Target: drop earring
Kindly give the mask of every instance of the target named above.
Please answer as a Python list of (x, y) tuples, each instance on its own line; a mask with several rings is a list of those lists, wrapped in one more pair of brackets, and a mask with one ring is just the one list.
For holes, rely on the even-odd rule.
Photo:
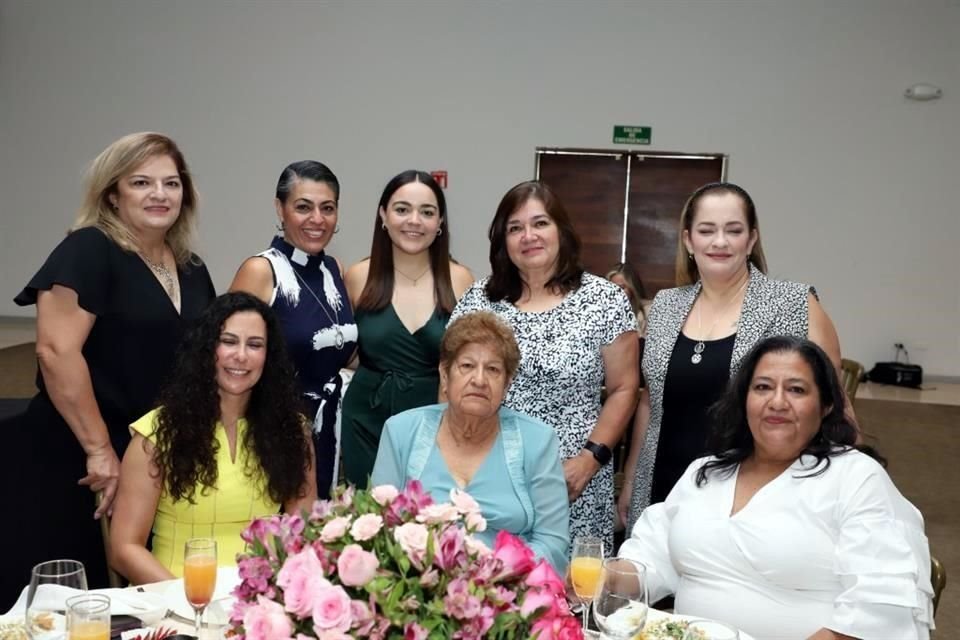
[(336, 224), (333, 233), (335, 234), (339, 233), (340, 228), (339, 224)]

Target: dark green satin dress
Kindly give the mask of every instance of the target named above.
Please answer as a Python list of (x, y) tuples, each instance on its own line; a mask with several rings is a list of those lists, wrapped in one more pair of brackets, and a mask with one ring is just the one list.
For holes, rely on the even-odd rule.
[(424, 325), (412, 333), (404, 326), (392, 304), (379, 311), (356, 311), (355, 316), (359, 338), (359, 367), (349, 386), (342, 405), (342, 460), (347, 481), (365, 489), (375, 461), (384, 422), (392, 416), (406, 410), (436, 403), (438, 398), (439, 376), (439, 345), (450, 316), (437, 309)]

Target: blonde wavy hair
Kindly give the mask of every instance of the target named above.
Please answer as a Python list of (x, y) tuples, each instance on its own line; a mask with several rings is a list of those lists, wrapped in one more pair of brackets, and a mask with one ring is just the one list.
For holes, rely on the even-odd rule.
[(90, 166), (86, 179), (86, 190), (83, 204), (70, 231), (86, 227), (97, 227), (125, 250), (136, 252), (140, 249), (135, 236), (114, 210), (109, 197), (118, 193), (118, 181), (151, 158), (158, 156), (167, 156), (172, 159), (178, 171), (183, 191), (180, 214), (174, 225), (166, 232), (166, 242), (170, 247), (178, 264), (183, 265), (197, 261), (193, 255), (192, 248), (196, 224), (198, 197), (193, 180), (181, 151), (173, 140), (163, 134), (152, 132), (140, 132), (127, 135), (114, 142), (101, 152)]

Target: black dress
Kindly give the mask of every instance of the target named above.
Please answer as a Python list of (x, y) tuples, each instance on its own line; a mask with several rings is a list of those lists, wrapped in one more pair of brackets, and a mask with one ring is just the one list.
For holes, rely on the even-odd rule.
[[(82, 228), (66, 236), (14, 301), (21, 306), (35, 304), (38, 293), (58, 284), (77, 291), (79, 306), (97, 317), (82, 350), (88, 367), (98, 408), (106, 424), (114, 450), (121, 459), (130, 438), (128, 425), (154, 407), (158, 390), (172, 366), (175, 352), (185, 327), (197, 318), (216, 294), (208, 272), (203, 264), (177, 268), (182, 303), (180, 314), (141, 257), (122, 249), (97, 228)], [(76, 482), (86, 474), (86, 456), (71, 430), (57, 411), (46, 392), (42, 375), (37, 371), (38, 392), (25, 413), (0, 423), (0, 437), (6, 446), (0, 456), (5, 490), (14, 505), (11, 514), (23, 527), (0, 526), (0, 548), (6, 549), (5, 571), (0, 572), (0, 611), (6, 608), (28, 582), (32, 565), (48, 559), (69, 558), (84, 562), (90, 588), (107, 586), (106, 568), (99, 523), (93, 519), (94, 493)]]
[(664, 501), (691, 462), (705, 454), (710, 424), (709, 409), (722, 395), (728, 382), (731, 358), (736, 334), (718, 340), (706, 341), (700, 363), (694, 364), (691, 359), (696, 343), (681, 332), (676, 341), (668, 366), (664, 386), (662, 423), (654, 466), (650, 504)]

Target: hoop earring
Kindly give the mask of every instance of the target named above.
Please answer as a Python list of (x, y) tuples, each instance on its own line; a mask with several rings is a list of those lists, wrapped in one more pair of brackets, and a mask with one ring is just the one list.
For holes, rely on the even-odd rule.
[(387, 228), (386, 224), (382, 222), (381, 225), (382, 230), (386, 231), (387, 229)]
[(340, 227), (338, 223), (337, 223), (333, 232), (335, 234), (339, 233), (340, 229)]
[(439, 227), (437, 233), (437, 237), (441, 236), (443, 234), (443, 230), (442, 227)]

